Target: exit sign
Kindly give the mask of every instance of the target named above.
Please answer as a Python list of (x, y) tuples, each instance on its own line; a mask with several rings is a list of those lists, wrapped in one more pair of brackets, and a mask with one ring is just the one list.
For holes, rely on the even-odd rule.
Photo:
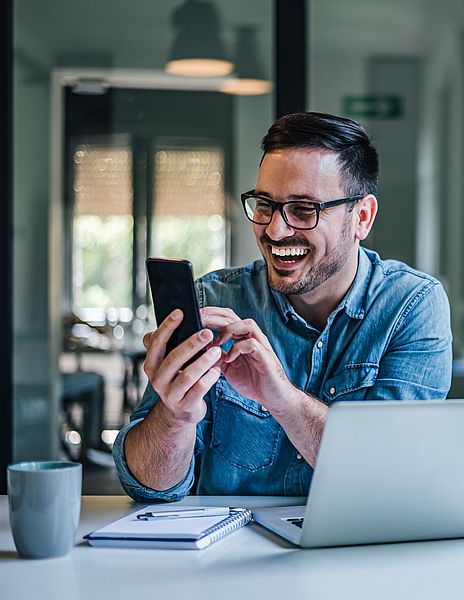
[(404, 113), (404, 100), (401, 96), (389, 94), (377, 94), (375, 95), (350, 95), (342, 98), (342, 113), (348, 117), (357, 118), (382, 119), (397, 119), (402, 117)]

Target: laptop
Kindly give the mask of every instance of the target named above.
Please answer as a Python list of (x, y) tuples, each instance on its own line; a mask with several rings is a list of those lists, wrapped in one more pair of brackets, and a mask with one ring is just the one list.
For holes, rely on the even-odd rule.
[(453, 538), (464, 537), (464, 400), (441, 401), (380, 401), (340, 402), (331, 406), (324, 431), (306, 506), (264, 508), (253, 510), (253, 517), (256, 522), (301, 547), (309, 548)]

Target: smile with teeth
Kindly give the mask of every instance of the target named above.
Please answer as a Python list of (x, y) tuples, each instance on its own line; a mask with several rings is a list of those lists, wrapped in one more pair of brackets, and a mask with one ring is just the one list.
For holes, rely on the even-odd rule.
[(302, 259), (306, 255), (308, 254), (309, 250), (308, 248), (296, 247), (290, 247), (284, 248), (271, 246), (271, 251), (272, 255), (276, 256), (279, 260), (283, 260), (286, 262), (296, 262)]

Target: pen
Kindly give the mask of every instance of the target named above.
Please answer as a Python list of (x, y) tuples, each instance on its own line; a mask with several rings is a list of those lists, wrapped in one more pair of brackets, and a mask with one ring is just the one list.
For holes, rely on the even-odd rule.
[(229, 515), (230, 511), (228, 507), (206, 507), (208, 508), (190, 509), (171, 511), (149, 512), (142, 513), (137, 515), (137, 519), (142, 520), (173, 519), (176, 519), (198, 517), (219, 516), (224, 516)]

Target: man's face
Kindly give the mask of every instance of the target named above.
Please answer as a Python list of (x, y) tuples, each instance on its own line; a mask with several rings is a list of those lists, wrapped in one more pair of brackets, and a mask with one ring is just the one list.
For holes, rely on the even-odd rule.
[[(259, 248), (267, 264), (269, 284), (274, 290), (290, 295), (298, 295), (310, 292), (343, 276), (343, 272), (352, 268), (353, 262), (357, 260), (357, 243), (354, 233), (352, 212), (348, 212), (345, 204), (321, 212), (319, 222), (316, 228), (311, 230), (296, 230), (287, 225), (278, 211), (274, 213), (271, 223), (267, 225), (253, 224), (254, 231)], [(347, 195), (341, 186), (337, 154), (325, 150), (285, 149), (266, 154), (259, 170), (256, 192), (276, 202), (285, 202), (291, 200), (302, 200), (320, 202), (341, 198)], [(284, 257), (282, 249), (287, 250)]]

